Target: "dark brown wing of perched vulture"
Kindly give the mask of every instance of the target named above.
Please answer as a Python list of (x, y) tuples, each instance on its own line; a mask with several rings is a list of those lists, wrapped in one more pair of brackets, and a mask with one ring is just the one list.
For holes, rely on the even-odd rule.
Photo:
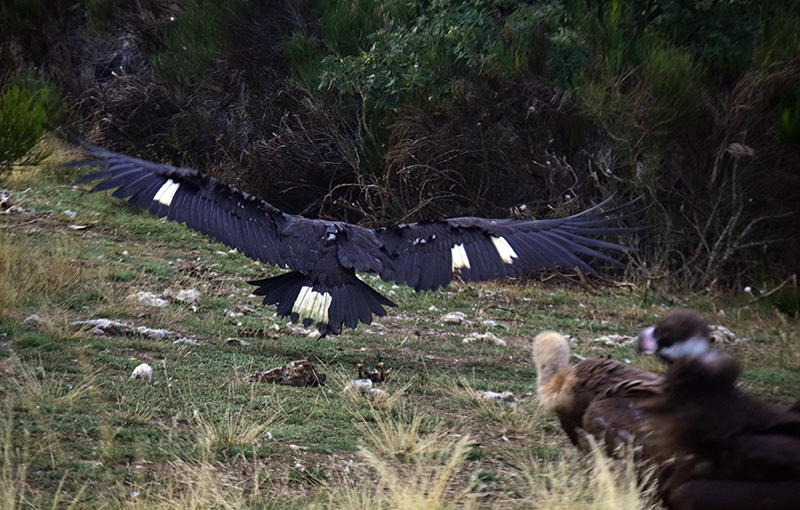
[(612, 386), (601, 393), (589, 404), (582, 418), (582, 428), (605, 445), (607, 455), (613, 456), (620, 447), (631, 446), (641, 447), (644, 456), (649, 457), (651, 453), (647, 440), (648, 430), (647, 416), (640, 404), (644, 401), (661, 395), (663, 388), (663, 378), (656, 374), (627, 368), (633, 372), (628, 374), (627, 378)]
[(604, 358), (588, 358), (575, 365), (573, 369), (575, 383), (573, 391), (580, 406), (585, 406), (579, 422), (575, 423), (575, 427), (580, 427), (604, 444), (610, 456), (619, 446), (638, 442), (637, 438), (641, 438), (644, 426), (644, 414), (637, 404), (643, 399), (654, 397), (660, 393), (664, 378), (659, 375), (630, 367), (620, 361)]
[(663, 378), (656, 374), (632, 368), (621, 362), (606, 358), (588, 358), (571, 367), (569, 361), (569, 349), (566, 339), (556, 332), (546, 332), (537, 336), (533, 344), (534, 358), (537, 369), (537, 386), (540, 399), (546, 410), (556, 415), (573, 444), (580, 445), (579, 429), (583, 428), (600, 440), (605, 440), (608, 451), (613, 451), (617, 445), (628, 442), (639, 434), (643, 416), (637, 406), (637, 401), (659, 394)]
[(579, 267), (591, 272), (592, 268), (580, 256), (620, 263), (600, 250), (626, 252), (628, 248), (595, 237), (621, 235), (637, 231), (620, 223), (638, 212), (629, 204), (604, 212), (599, 209), (605, 202), (585, 212), (562, 219), (529, 221), (458, 218), (372, 230), (345, 223), (303, 218), (287, 215), (265, 201), (259, 200), (194, 170), (155, 163), (111, 152), (97, 147), (87, 146), (82, 149), (94, 159), (67, 164), (93, 166), (102, 169), (79, 178), (75, 184), (101, 180), (91, 191), (115, 189), (113, 195), (157, 215), (178, 222), (239, 250), (251, 258), (293, 270), (279, 276), (251, 282), (259, 287), (254, 293), (264, 297), (264, 303), (276, 305), (278, 314), (300, 320), (307, 326), (315, 323), (322, 333), (339, 333), (343, 325), (353, 328), (360, 322), (370, 324), (374, 315), (386, 315), (384, 307), (396, 305), (356, 277), (356, 271), (378, 274), (384, 280), (408, 284), (416, 290), (432, 290), (448, 284), (457, 273), (466, 280), (484, 280), (558, 266)]
[(765, 404), (741, 391), (735, 384), (739, 373), (739, 366), (729, 355), (709, 349), (706, 353), (676, 358), (667, 371), (663, 396), (642, 405), (648, 416), (656, 458), (671, 462), (662, 475), (660, 489), (667, 507), (673, 510), (701, 508), (705, 510), (784, 510), (800, 508), (800, 415)]

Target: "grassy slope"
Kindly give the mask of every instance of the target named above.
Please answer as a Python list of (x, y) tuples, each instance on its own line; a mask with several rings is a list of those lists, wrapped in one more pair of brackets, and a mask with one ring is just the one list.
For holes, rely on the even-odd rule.
[[(12, 201), (27, 211), (0, 215), (0, 374), (2, 430), (6, 433), (0, 494), (6, 508), (18, 508), (23, 497), (37, 506), (130, 506), (179, 508), (226, 507), (301, 508), (444, 508), (453, 505), (512, 508), (553, 507), (568, 501), (573, 508), (643, 508), (633, 481), (631, 501), (603, 489), (602, 476), (584, 476), (590, 461), (579, 459), (552, 418), (541, 415), (535, 397), (535, 374), (529, 351), (530, 338), (543, 329), (556, 329), (576, 337), (576, 353), (586, 356), (609, 354), (649, 369), (659, 369), (652, 360), (638, 358), (630, 346), (614, 347), (591, 339), (610, 333), (631, 335), (671, 307), (692, 306), (713, 317), (720, 306), (727, 312), (717, 321), (750, 341), (726, 348), (745, 361), (744, 384), (756, 394), (785, 403), (800, 396), (797, 323), (733, 298), (701, 296), (667, 297), (630, 290), (601, 288), (592, 293), (551, 283), (502, 281), (468, 286), (457, 283), (440, 292), (418, 294), (366, 276), (368, 282), (401, 305), (372, 325), (322, 340), (274, 332), (273, 324), (286, 324), (249, 294), (247, 279), (277, 273), (186, 229), (134, 210), (107, 194), (91, 195), (62, 184), (46, 169), (21, 174), (4, 184)], [(100, 337), (68, 325), (70, 321), (100, 317), (126, 320), (138, 326), (165, 327), (197, 340), (198, 346), (131, 337)], [(297, 359), (310, 358), (330, 379), (325, 387), (304, 389), (248, 382), (247, 375)], [(393, 398), (373, 401), (342, 394), (343, 383), (355, 376), (356, 363), (374, 366), (381, 361), (393, 371), (384, 388)], [(143, 290), (160, 293), (167, 289), (200, 289), (202, 296), (197, 310), (179, 302), (160, 309), (137, 304), (125, 296)], [(474, 390), (511, 391), (521, 400), (515, 408), (477, 401)], [(151, 364), (155, 373), (152, 386), (128, 377), (141, 361)], [(504, 348), (480, 340), (464, 344), (465, 334), (489, 331), (508, 342)], [(242, 328), (264, 329), (264, 338), (239, 336), (250, 345), (232, 346), (225, 342)], [(463, 311), (471, 322), (457, 326), (441, 324), (441, 314)], [(247, 304), (253, 313), (227, 318), (225, 309)], [(43, 319), (33, 326), (22, 321), (34, 312)]]

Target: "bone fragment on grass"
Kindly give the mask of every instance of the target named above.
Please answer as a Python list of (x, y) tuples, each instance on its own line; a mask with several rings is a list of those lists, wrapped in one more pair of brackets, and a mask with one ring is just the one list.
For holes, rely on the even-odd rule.
[(134, 369), (130, 378), (135, 379), (141, 378), (142, 379), (146, 379), (149, 384), (152, 380), (153, 370), (151, 366), (146, 363), (142, 363)]

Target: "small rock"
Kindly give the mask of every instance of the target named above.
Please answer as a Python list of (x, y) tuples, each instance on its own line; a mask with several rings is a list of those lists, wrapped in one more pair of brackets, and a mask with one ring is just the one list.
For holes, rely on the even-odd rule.
[(153, 370), (151, 366), (146, 363), (142, 363), (134, 369), (130, 378), (133, 379), (141, 378), (144, 379), (146, 378), (148, 383), (152, 381)]
[(147, 339), (159, 341), (162, 340), (176, 337), (180, 336), (176, 333), (168, 330), (162, 329), (157, 329), (149, 328), (144, 326), (136, 327), (136, 332), (141, 336)]
[(226, 344), (234, 346), (246, 346), (250, 345), (250, 343), (239, 339), (234, 337), (233, 337), (226, 339)]
[(166, 289), (164, 293), (164, 297), (177, 301), (196, 305), (199, 304), (200, 296), (200, 292), (195, 289), (185, 289), (181, 290), (176, 293), (170, 289)]
[(488, 391), (476, 391), (479, 397), (484, 400), (492, 400), (498, 403), (506, 403), (506, 404), (515, 402), (517, 400), (513, 393), (509, 391), (502, 392), (500, 393)]
[(136, 299), (140, 303), (151, 306), (158, 307), (165, 307), (168, 303), (168, 301), (150, 292), (142, 291), (137, 293), (129, 295), (126, 299)]
[(452, 312), (444, 315), (440, 318), (440, 322), (447, 324), (453, 324), (455, 325), (460, 324), (465, 321), (467, 317), (465, 313), (461, 312)]
[(137, 335), (149, 340), (158, 341), (174, 339), (174, 343), (183, 343), (191, 345), (199, 345), (199, 343), (193, 339), (181, 337), (179, 333), (170, 330), (149, 328), (144, 326), (134, 327), (131, 324), (102, 318), (83, 321), (75, 321), (68, 324), (73, 328), (79, 327), (92, 326), (91, 333), (97, 336), (130, 336)]
[(356, 380), (351, 380), (344, 386), (343, 392), (353, 392), (363, 394), (369, 393), (373, 386), (373, 382), (369, 379), (354, 379)]
[(100, 319), (94, 319), (83, 321), (76, 321), (69, 323), (69, 327), (75, 328), (79, 328), (87, 326), (93, 326), (91, 333), (96, 336), (112, 336), (129, 335), (133, 334), (134, 330), (133, 326), (127, 323), (102, 318)]
[(603, 343), (605, 345), (609, 347), (613, 347), (622, 346), (635, 342), (636, 340), (634, 337), (630, 336), (615, 334), (609, 334), (593, 339), (593, 342)]
[(30, 211), (16, 205), (11, 205), (1, 210), (0, 214), (18, 214), (25, 215), (30, 214)]
[(47, 323), (37, 314), (32, 314), (23, 321), (24, 325), (40, 329), (44, 327)]
[(737, 337), (734, 333), (727, 328), (723, 326), (719, 325), (712, 325), (710, 328), (710, 337), (713, 342), (736, 344), (743, 341), (748, 340), (745, 338), (741, 338)]
[(225, 317), (237, 317), (247, 315), (253, 313), (253, 309), (249, 307), (241, 305), (236, 305), (232, 308), (228, 308), (224, 311)]
[(474, 332), (464, 338), (463, 343), (471, 343), (472, 341), (479, 340), (493, 343), (498, 346), (504, 347), (507, 345), (506, 341), (498, 337), (490, 332), (484, 333), (480, 333)]
[(199, 342), (193, 339), (185, 337), (181, 337), (173, 341), (173, 344), (184, 344), (192, 346), (196, 346), (201, 344)]

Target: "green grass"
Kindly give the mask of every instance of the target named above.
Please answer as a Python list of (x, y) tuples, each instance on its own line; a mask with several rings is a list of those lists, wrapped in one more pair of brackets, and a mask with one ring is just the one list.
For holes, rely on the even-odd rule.
[[(672, 307), (694, 307), (750, 340), (723, 348), (745, 361), (744, 385), (759, 396), (784, 403), (800, 392), (797, 320), (767, 309), (703, 295), (656, 297), (635, 290), (602, 288), (590, 293), (576, 287), (530, 280), (451, 285), (440, 292), (419, 293), (365, 276), (366, 281), (401, 305), (374, 323), (324, 340), (276, 333), (272, 326), (286, 323), (252, 296), (246, 279), (278, 273), (186, 229), (134, 210), (108, 196), (54, 184), (49, 173), (13, 175), (5, 190), (18, 205), (36, 213), (0, 215), (0, 430), (5, 434), (0, 499), (7, 508), (31, 507), (240, 508), (648, 508), (648, 501), (624, 467), (604, 468), (603, 459), (578, 456), (553, 418), (542, 413), (535, 396), (535, 370), (530, 358), (530, 339), (543, 329), (557, 329), (576, 338), (575, 352), (582, 356), (611, 355), (651, 370), (659, 366), (635, 354), (632, 346), (612, 347), (592, 339), (611, 333), (631, 335)], [(121, 319), (138, 326), (170, 329), (199, 342), (197, 346), (132, 336), (104, 337), (70, 326), (73, 321), (100, 317)], [(304, 357), (329, 376), (325, 387), (297, 388), (250, 382), (247, 376)], [(373, 368), (381, 361), (390, 369), (386, 398), (372, 400), (341, 391), (360, 363)], [(156, 309), (125, 299), (138, 291), (160, 292), (194, 287), (202, 293), (197, 310), (178, 302)], [(518, 400), (514, 407), (478, 399), (477, 391), (513, 391)], [(264, 338), (240, 336), (250, 345), (232, 346), (225, 342), (242, 328), (264, 329)], [(508, 342), (505, 347), (477, 340), (464, 344), (465, 335), (489, 331)], [(132, 369), (144, 361), (154, 368), (152, 384), (129, 378)], [(455, 326), (440, 323), (442, 314), (454, 311), (464, 312), (470, 322)], [(246, 316), (226, 317), (226, 308), (246, 304), (254, 311)], [(42, 319), (34, 325), (23, 322), (33, 312)]]

